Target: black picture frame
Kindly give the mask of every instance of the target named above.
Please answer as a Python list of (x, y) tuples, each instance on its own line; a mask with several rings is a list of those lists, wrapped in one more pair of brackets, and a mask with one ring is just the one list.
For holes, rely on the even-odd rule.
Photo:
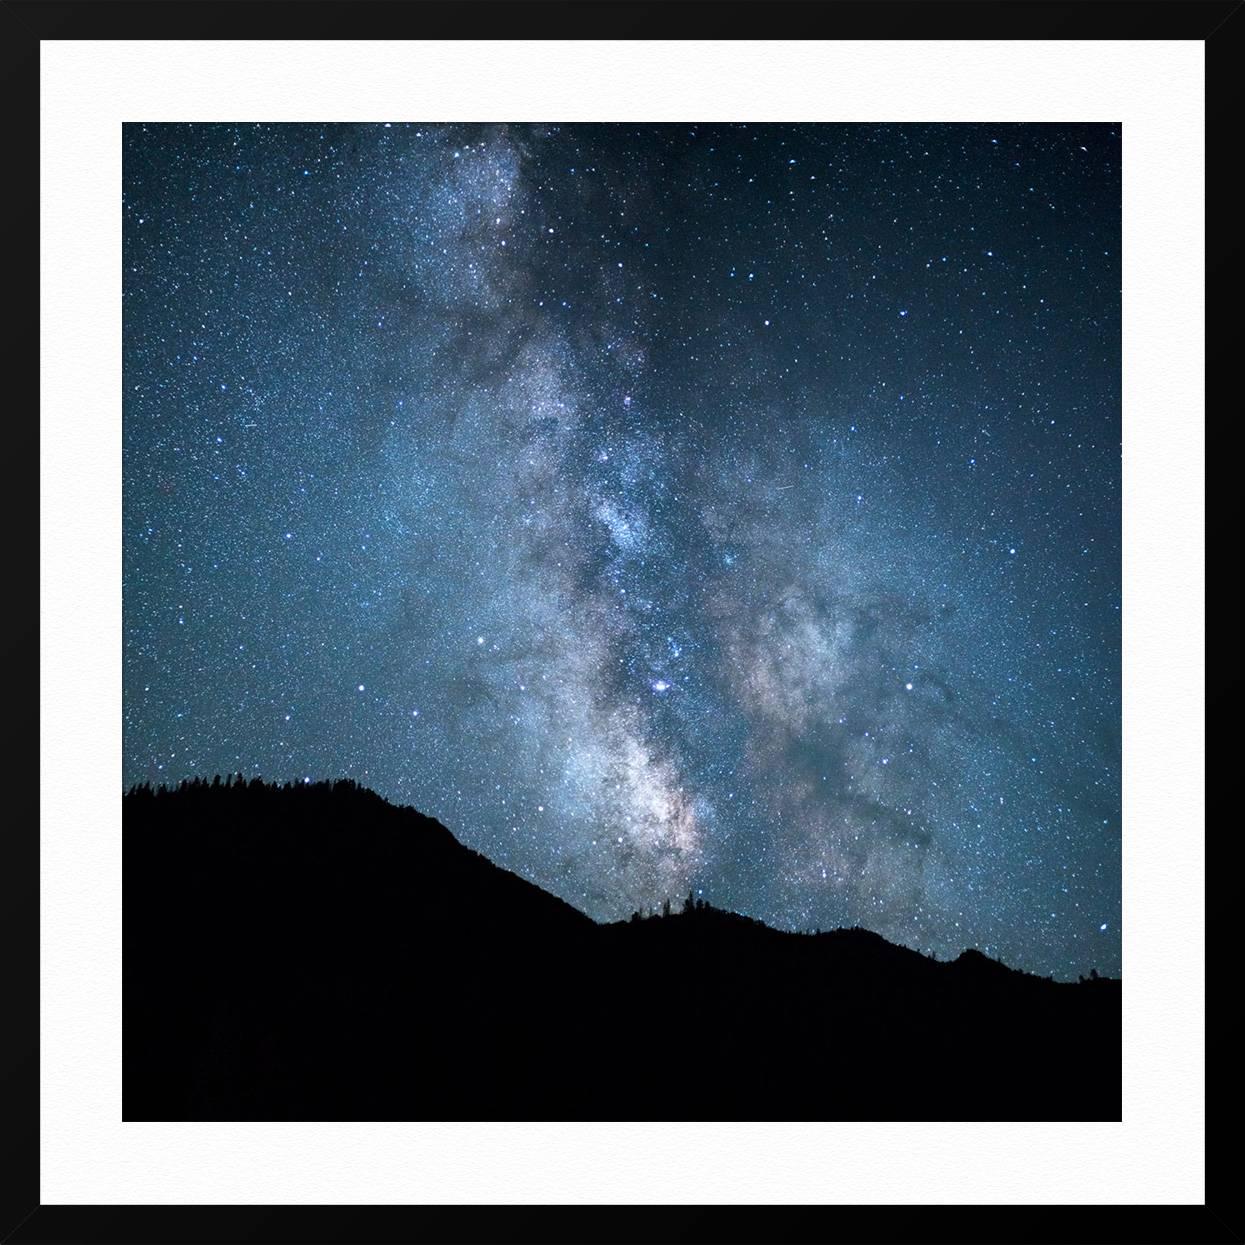
[[(10, 124), (7, 154), (9, 241), (13, 262), (10, 304), (25, 304), (10, 328), (12, 373), (28, 380), (27, 402), (10, 407), (8, 484), (11, 599), (38, 599), (39, 545), (28, 516), (37, 506), (37, 358), (38, 225), (40, 44), (43, 40), (350, 38), (734, 38), (1199, 40), (1205, 46), (1208, 234), (1206, 323), (1209, 362), (1228, 359), (1240, 332), (1232, 296), (1241, 286), (1241, 245), (1235, 198), (1228, 189), (1241, 143), (1244, 0), (856, 0), (638, 3), (630, 0), (432, 0), (424, 3), (189, 0), (171, 3), (11, 0), (0, 5), (0, 68)], [(619, 1241), (1088, 1242), (1092, 1243), (1245, 1242), (1245, 1220), (1232, 1126), (1241, 1106), (1239, 1064), (1229, 1017), (1235, 976), (1233, 908), (1225, 890), (1235, 884), (1230, 813), (1217, 823), (1227, 834), (1207, 835), (1207, 983), (1207, 997), (1206, 1202), (1188, 1206), (577, 1206), (203, 1206), (41, 1205), (39, 1177), (39, 816), (34, 806), (0, 833), (0, 945), (4, 971), (0, 1127), (0, 1241), (21, 1245), (43, 1242)], [(4, 642), (8, 670), (26, 684), (7, 721), (11, 774), (36, 791), (38, 734), (27, 716), (38, 702), (39, 623), (29, 612), (6, 611)], [(1208, 773), (1217, 774), (1235, 749), (1229, 709), (1240, 690), (1241, 675), (1229, 673), (1207, 684)], [(1236, 512), (1208, 487), (1207, 534), (1230, 540)], [(1207, 459), (1228, 465), (1223, 446)]]

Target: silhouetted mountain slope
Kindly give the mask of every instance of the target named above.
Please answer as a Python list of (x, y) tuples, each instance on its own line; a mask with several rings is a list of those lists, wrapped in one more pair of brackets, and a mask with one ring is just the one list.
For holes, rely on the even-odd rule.
[(347, 782), (274, 788), (255, 781), (244, 785), (193, 784), (169, 793), (138, 789), (124, 799), (124, 1114), (126, 1119), (1115, 1119), (1120, 1110), (1120, 989), (1116, 980), (1064, 985), (1011, 970), (974, 951), (942, 964), (860, 929), (799, 936), (708, 907), (665, 918), (601, 925), (462, 845), (439, 823)]

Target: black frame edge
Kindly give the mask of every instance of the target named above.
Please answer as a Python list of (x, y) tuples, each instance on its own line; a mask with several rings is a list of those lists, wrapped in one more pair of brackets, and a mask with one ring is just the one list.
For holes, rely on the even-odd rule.
[[(0, 1242), (27, 1245), (43, 1242), (356, 1241), (703, 1241), (1014, 1242), (1083, 1241), (1103, 1245), (1245, 1242), (1245, 1215), (1227, 1142), (1243, 1104), (1226, 1003), (1206, 1000), (1206, 1056), (1216, 1075), (1215, 1093), (1207, 1098), (1207, 1201), (1191, 1206), (615, 1207), (600, 1207), (146, 1206), (41, 1205), (39, 1199), (38, 820), (27, 815), (0, 837), (0, 945), (5, 946), (6, 1023), (0, 1027), (0, 1077), (4, 1122), (0, 1129)], [(695, 0), (661, 4), (636, 0), (428, 0), (422, 3), (317, 0), (192, 0), (170, 5), (129, 0), (10, 0), (0, 6), (0, 81), (15, 125), (9, 165), (16, 185), (39, 185), (38, 135), (39, 45), (42, 39), (351, 37), (496, 38), (696, 38), (707, 11)], [(1197, 39), (1205, 42), (1207, 170), (1207, 359), (1222, 360), (1239, 347), (1239, 318), (1230, 301), (1242, 287), (1242, 244), (1231, 184), (1233, 163), (1212, 154), (1238, 151), (1245, 104), (1242, 46), (1245, 0), (830, 0), (721, 1), (713, 7), (713, 38), (754, 38), (764, 28), (783, 38), (1064, 38)], [(1233, 935), (1220, 915), (1231, 877), (1230, 844), (1215, 841), (1215, 868), (1207, 872), (1208, 941), (1207, 980), (1234, 980)], [(38, 319), (18, 316), (13, 358), (26, 361), (31, 396), (10, 428), (16, 462), (37, 462)], [(1207, 768), (1234, 762), (1234, 710), (1245, 678), (1229, 671), (1207, 688)], [(31, 690), (27, 704), (38, 704), (38, 621), (10, 615), (3, 624), (4, 656)], [(39, 773), (38, 736), (11, 714), (5, 728), (16, 773)], [(22, 522), (37, 505), (37, 471), (26, 470), (6, 494), (11, 532), (30, 532)], [(1233, 532), (1238, 510), (1230, 492), (1210, 490), (1208, 455), (1207, 537)], [(26, 195), (6, 205), (15, 237), (38, 236), (38, 199)], [(38, 535), (12, 551), (18, 574), (33, 586), (39, 581)], [(29, 273), (25, 289), (38, 290), (38, 250), (17, 247)], [(1219, 635), (1207, 609), (1207, 645)]]

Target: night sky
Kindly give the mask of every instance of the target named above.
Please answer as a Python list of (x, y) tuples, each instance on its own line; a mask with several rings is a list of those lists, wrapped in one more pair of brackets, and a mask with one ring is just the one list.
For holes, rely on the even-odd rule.
[(347, 776), (442, 820), (461, 840), (602, 920), (697, 893), (786, 929), (858, 924), (944, 958), (974, 945), (1014, 966), (1059, 977), (1120, 969), (1120, 141), (1117, 127), (1097, 125), (367, 125), (127, 125), (124, 137), (124, 784), (240, 771), (282, 781)]

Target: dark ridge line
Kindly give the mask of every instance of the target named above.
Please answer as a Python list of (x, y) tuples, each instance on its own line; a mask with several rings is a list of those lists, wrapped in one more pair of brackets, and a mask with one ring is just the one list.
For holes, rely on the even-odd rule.
[[(216, 774), (210, 779), (199, 776), (179, 779), (176, 784), (143, 782), (132, 784), (123, 791), (123, 804), (131, 800), (172, 798), (188, 792), (259, 790), (270, 794), (303, 792), (346, 793), (377, 803), (400, 814), (414, 816), (443, 832), (461, 850), (564, 906), (578, 917), (599, 929), (615, 929), (698, 915), (685, 910), (640, 914), (612, 921), (598, 921), (568, 901), (462, 842), (444, 823), (408, 804), (396, 803), (353, 778), (271, 781), (256, 775), (249, 778), (239, 771), (226, 775)], [(966, 947), (953, 959), (944, 960), (890, 939), (860, 924), (813, 930), (779, 929), (751, 915), (706, 904), (699, 916), (745, 923), (782, 939), (842, 939), (848, 936), (878, 941), (891, 950), (942, 966), (977, 966), (1056, 985), (1076, 985), (1090, 981), (1119, 984), (1122, 979), (1100, 976), (1094, 968), (1076, 982), (1056, 980), (1053, 976), (1038, 974), (1006, 963), (973, 947)]]

